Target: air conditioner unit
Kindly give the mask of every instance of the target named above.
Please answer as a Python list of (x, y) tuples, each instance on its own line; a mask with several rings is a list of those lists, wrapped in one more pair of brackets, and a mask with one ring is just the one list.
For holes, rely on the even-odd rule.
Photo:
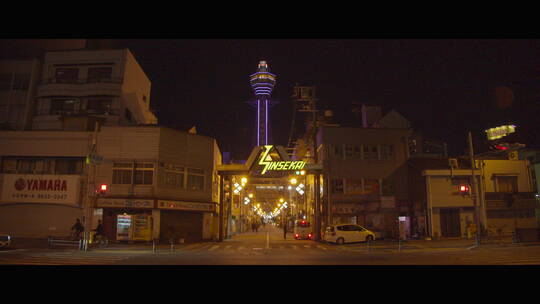
[(458, 162), (456, 158), (449, 158), (449, 166), (453, 169), (458, 169)]

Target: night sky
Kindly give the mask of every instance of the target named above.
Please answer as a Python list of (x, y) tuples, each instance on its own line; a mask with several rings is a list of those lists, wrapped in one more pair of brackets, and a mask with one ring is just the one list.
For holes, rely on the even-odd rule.
[(216, 138), (222, 152), (230, 151), (234, 159), (246, 159), (253, 145), (255, 110), (245, 102), (253, 98), (248, 76), (255, 72), (259, 60), (266, 60), (272, 73), (277, 75), (277, 83), (271, 98), (280, 102), (270, 111), (274, 144), (286, 145), (289, 137), (292, 106), (291, 97), (295, 83), (316, 86), (320, 108), (334, 110), (335, 122), (352, 125), (361, 123), (351, 113), (353, 102), (381, 105), (384, 113), (393, 108), (411, 121), (413, 127), (429, 137), (447, 141), (450, 155), (464, 154), (468, 129), (474, 131), (475, 141), (485, 140), (484, 129), (507, 123), (516, 123), (519, 141), (531, 147), (540, 146), (539, 134), (536, 122), (540, 113), (540, 40), (424, 40), (399, 40), (267, 39), (261, 40), (239, 39), (235, 40), (205, 39), (138, 39), (134, 40), (109, 40), (108, 47), (129, 48), (152, 82), (151, 103), (157, 111), (160, 124), (171, 126), (195, 125), (199, 133)]

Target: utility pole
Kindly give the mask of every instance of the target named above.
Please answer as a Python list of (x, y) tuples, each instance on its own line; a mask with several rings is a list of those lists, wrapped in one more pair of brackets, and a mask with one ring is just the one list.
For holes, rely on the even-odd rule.
[(472, 138), (472, 134), (470, 131), (468, 134), (469, 150), (469, 154), (471, 161), (471, 170), (472, 180), (473, 192), (471, 196), (473, 200), (475, 209), (475, 215), (476, 235), (476, 248), (480, 245), (480, 214), (479, 209), (478, 190), (477, 181), (474, 173), (475, 165)]

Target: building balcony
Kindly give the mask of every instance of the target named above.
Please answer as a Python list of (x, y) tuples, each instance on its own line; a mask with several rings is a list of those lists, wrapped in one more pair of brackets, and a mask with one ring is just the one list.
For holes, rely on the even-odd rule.
[(52, 78), (43, 80), (38, 86), (37, 93), (37, 97), (64, 96), (85, 96), (94, 95), (117, 96), (121, 96), (122, 79), (118, 78), (112, 78), (95, 80), (91, 79), (84, 79), (68, 80)]
[(505, 193), (498, 192), (485, 192), (486, 209), (495, 209), (518, 208), (540, 208), (540, 205), (535, 195), (537, 193), (531, 192)]

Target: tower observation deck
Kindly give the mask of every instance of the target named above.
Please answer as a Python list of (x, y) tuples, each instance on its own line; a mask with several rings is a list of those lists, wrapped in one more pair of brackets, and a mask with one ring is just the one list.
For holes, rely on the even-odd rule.
[(268, 72), (268, 66), (266, 61), (260, 61), (258, 65), (258, 70), (254, 74), (250, 75), (250, 83), (256, 98), (253, 103), (257, 109), (257, 124), (256, 131), (257, 129), (256, 146), (269, 145), (269, 119), (268, 121), (269, 108), (273, 102), (269, 99), (276, 82), (276, 75)]

